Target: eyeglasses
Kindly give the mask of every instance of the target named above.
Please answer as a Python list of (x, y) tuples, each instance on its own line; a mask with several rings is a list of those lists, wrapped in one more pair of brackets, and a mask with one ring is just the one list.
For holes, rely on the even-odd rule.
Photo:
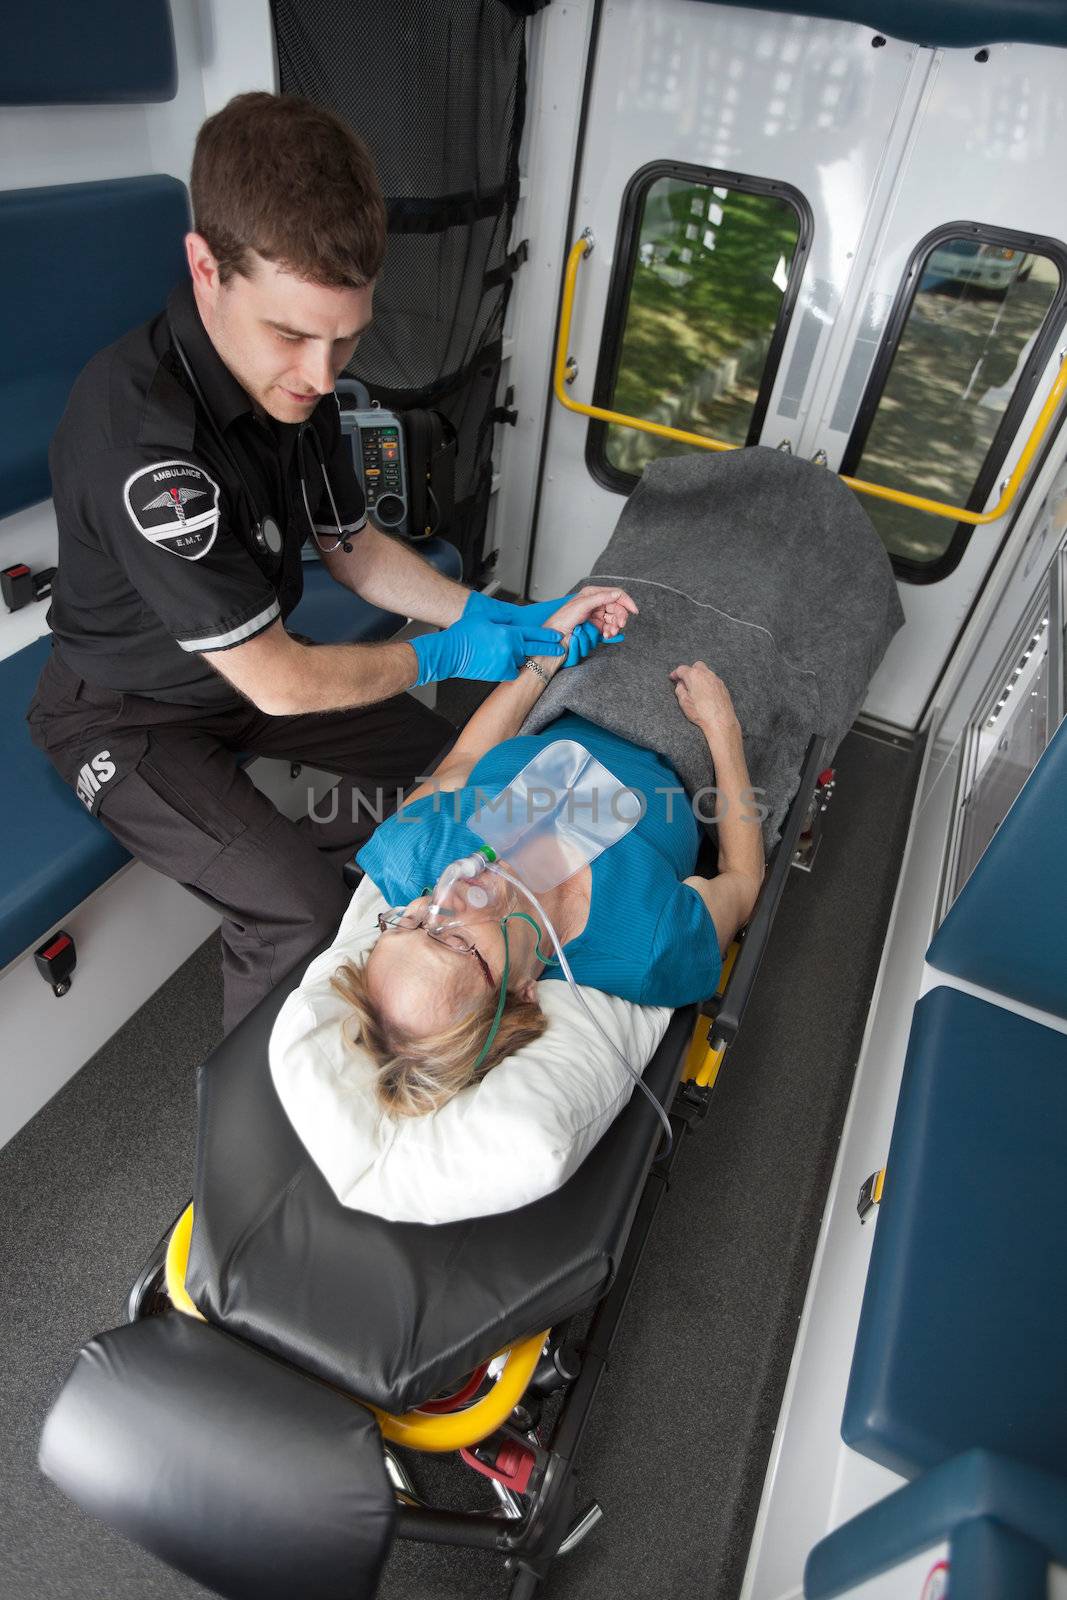
[(377, 919), (380, 933), (398, 931), (415, 931), (421, 929), (437, 943), (457, 954), (473, 956), (478, 962), (486, 983), (491, 989), (496, 986), (488, 965), (472, 942), (453, 929), (432, 929), (426, 926), (425, 914), (404, 910), (395, 910), (385, 913), (379, 913)]

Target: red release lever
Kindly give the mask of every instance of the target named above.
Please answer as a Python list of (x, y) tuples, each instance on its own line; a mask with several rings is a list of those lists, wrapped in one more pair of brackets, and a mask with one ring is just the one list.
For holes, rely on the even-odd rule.
[(495, 1462), (491, 1465), (481, 1460), (468, 1448), (461, 1449), (459, 1453), (466, 1464), (484, 1476), (500, 1482), (517, 1494), (523, 1494), (527, 1491), (536, 1463), (535, 1453), (515, 1441), (504, 1439), (497, 1450)]

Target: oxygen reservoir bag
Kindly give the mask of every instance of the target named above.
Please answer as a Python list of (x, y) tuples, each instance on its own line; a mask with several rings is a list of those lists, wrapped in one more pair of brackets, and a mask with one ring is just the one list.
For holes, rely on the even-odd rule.
[(561, 739), (544, 746), (495, 798), (485, 800), (469, 818), (469, 828), (536, 893), (543, 893), (561, 884), (632, 830), (644, 812), (642, 797), (622, 783), (578, 741)]

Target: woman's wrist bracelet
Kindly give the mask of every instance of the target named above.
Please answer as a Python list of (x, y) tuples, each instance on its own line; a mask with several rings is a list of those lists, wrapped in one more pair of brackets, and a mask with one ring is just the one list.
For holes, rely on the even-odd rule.
[(533, 657), (528, 657), (522, 662), (520, 670), (524, 669), (528, 669), (536, 674), (543, 682), (547, 686), (551, 680), (550, 676), (536, 661)]

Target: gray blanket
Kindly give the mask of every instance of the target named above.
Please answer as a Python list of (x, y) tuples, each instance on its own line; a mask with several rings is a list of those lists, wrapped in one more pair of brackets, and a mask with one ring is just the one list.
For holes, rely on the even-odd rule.
[(535, 733), (568, 709), (666, 757), (691, 795), (714, 781), (706, 743), (679, 710), (668, 674), (676, 665), (702, 659), (721, 676), (730, 692), (741, 723), (751, 780), (768, 812), (764, 830), (768, 848), (776, 839), (797, 783), (807, 742), (813, 731), (827, 736), (833, 752), (855, 718), (890, 639), (904, 620), (887, 552), (855, 495), (830, 471), (765, 447), (652, 461), (624, 507), (616, 528), (587, 581), (611, 581), (629, 590), (641, 610), (622, 644), (598, 650), (584, 664), (556, 675), (521, 730)]

